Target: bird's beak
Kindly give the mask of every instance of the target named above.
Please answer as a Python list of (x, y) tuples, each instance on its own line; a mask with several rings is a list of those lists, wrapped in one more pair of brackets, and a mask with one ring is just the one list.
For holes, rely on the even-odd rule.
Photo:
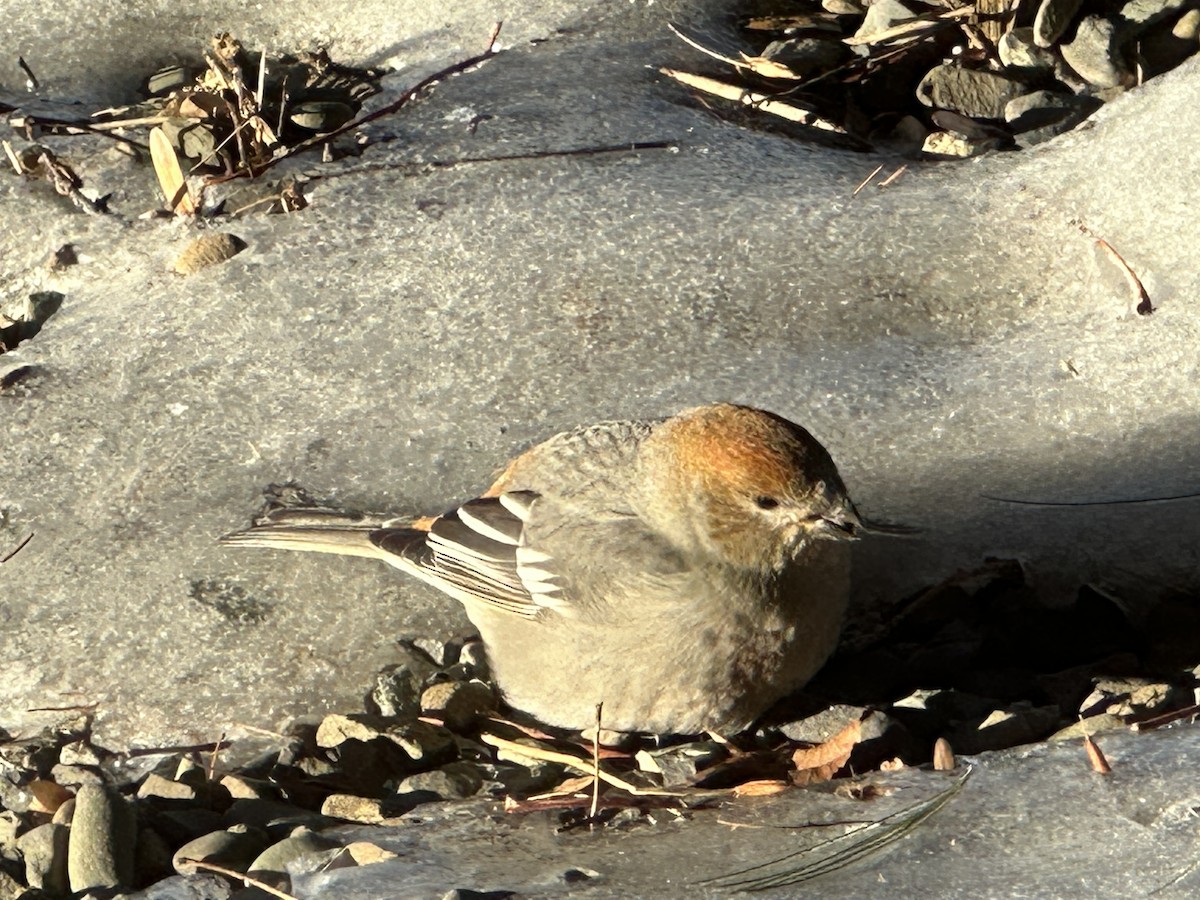
[(856, 510), (850, 502), (847, 500), (827, 513), (817, 522), (814, 537), (836, 540), (857, 540), (864, 527), (863, 523)]

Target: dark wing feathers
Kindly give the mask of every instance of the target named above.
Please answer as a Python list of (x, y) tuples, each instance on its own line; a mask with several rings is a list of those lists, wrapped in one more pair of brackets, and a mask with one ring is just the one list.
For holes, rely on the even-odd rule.
[(372, 543), (404, 560), (415, 575), (465, 603), (481, 603), (531, 619), (547, 608), (568, 612), (551, 556), (523, 545), (524, 528), (538, 494), (522, 491), (469, 501), (458, 509), (434, 520), (427, 533), (404, 529), (382, 528), (371, 533)]

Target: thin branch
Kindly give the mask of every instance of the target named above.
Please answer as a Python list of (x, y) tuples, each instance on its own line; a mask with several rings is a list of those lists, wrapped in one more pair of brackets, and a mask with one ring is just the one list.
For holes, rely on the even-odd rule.
[(34, 535), (34, 532), (30, 532), (16, 547), (2, 558), (0, 558), (0, 564), (6, 563), (14, 557), (31, 541)]
[(280, 890), (247, 874), (215, 864), (200, 860), (190, 859), (180, 859), (179, 864), (195, 866), (200, 869), (209, 870), (233, 879), (246, 885), (254, 887), (282, 900), (300, 900), (294, 895)]
[(667, 68), (659, 68), (659, 72), (689, 87), (766, 112), (797, 123), (835, 133), (846, 134), (845, 129), (813, 112), (750, 90), (709, 77)]

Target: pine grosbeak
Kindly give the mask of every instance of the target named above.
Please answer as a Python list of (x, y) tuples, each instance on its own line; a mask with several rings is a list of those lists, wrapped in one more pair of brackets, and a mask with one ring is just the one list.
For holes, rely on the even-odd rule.
[(802, 686), (826, 660), (837, 643), (849, 589), (849, 542), (863, 527), (828, 452), (806, 431), (777, 415), (742, 406), (712, 403), (661, 420), (609, 422), (558, 434), (515, 458), (482, 496), (438, 517), (367, 522), (326, 510), (275, 510), (252, 528), (223, 537), (225, 543), (373, 557), (411, 574), (459, 600), (485, 643), (494, 677), (509, 703), (548, 724), (582, 730), (595, 725), (596, 705), (602, 703), (603, 727), (617, 731), (692, 734), (707, 730), (731, 734), (746, 728), (774, 702)]

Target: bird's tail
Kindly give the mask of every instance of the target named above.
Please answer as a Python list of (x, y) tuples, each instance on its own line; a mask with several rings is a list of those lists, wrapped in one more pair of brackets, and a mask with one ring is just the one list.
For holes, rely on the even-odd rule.
[(273, 511), (260, 519), (253, 527), (222, 536), (219, 540), (222, 544), (326, 553), (389, 560), (391, 554), (376, 543), (381, 531), (421, 531), (422, 520), (396, 520), (318, 508), (286, 508)]

